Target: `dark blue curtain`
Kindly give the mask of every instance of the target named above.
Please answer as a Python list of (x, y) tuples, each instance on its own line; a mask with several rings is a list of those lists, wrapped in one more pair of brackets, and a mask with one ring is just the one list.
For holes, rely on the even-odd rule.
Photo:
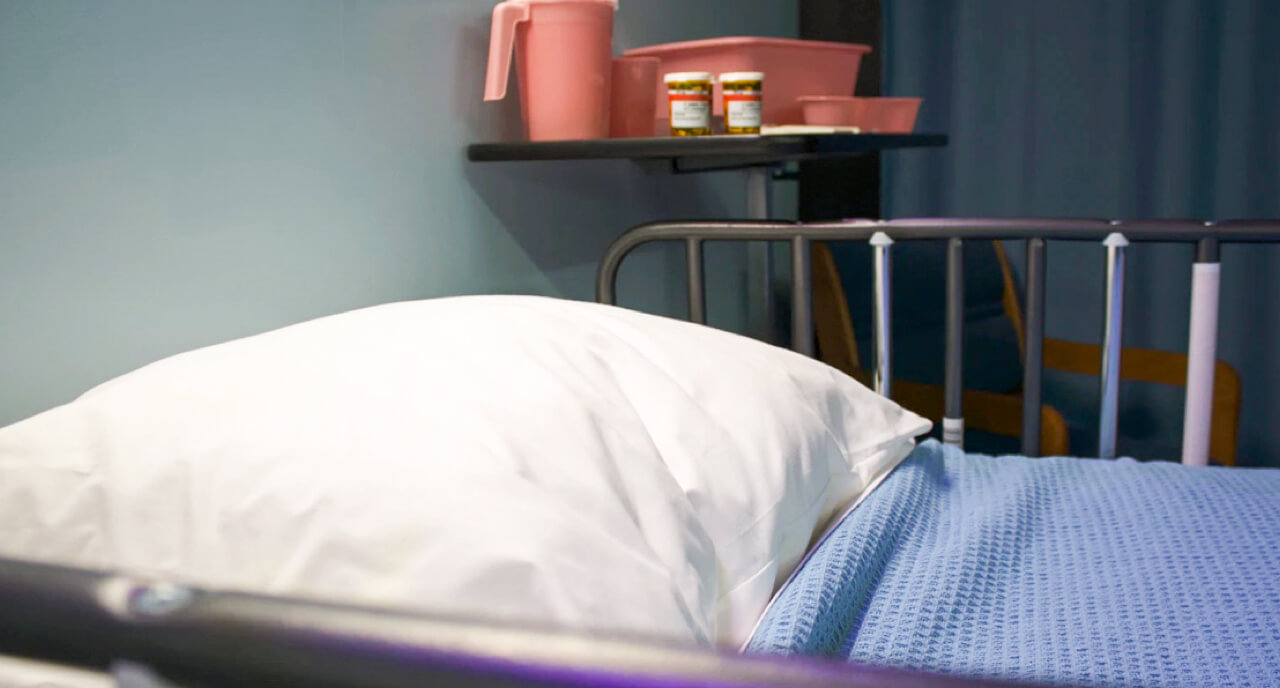
[[(885, 0), (885, 94), (924, 96), (918, 130), (949, 133), (947, 149), (898, 152), (885, 156), (885, 216), (1022, 215), (1121, 217), (1280, 217), (1280, 1), (1261, 0)], [(1220, 355), (1244, 375), (1244, 406), (1239, 457), (1245, 465), (1280, 465), (1280, 447), (1269, 431), (1280, 414), (1280, 246), (1224, 248)], [(1130, 251), (1130, 274), (1125, 307), (1125, 345), (1185, 351), (1192, 250), (1183, 246), (1143, 245)], [(1048, 335), (1082, 341), (1100, 341), (1102, 314), (1102, 247), (1056, 243), (1049, 246)], [(1177, 457), (1181, 434), (1181, 390), (1131, 384), (1123, 391), (1121, 450), (1144, 458)], [(1048, 379), (1047, 400), (1065, 412), (1073, 428), (1073, 452), (1096, 452), (1097, 381), (1056, 374)], [(1021, 246), (1008, 246), (1020, 269)], [(912, 273), (904, 257), (898, 272)]]

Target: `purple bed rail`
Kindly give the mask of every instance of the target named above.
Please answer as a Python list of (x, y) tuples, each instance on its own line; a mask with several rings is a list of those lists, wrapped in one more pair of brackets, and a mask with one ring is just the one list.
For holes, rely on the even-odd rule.
[(589, 686), (657, 688), (698, 687), (971, 688), (1016, 684), (971, 681), (903, 671), (807, 659), (740, 655), (643, 641), (506, 626), (280, 598), (218, 592), (103, 573), (0, 559), (0, 655), (25, 658), (130, 677), (133, 685), (230, 686), (300, 685), (315, 688), (386, 688), (454, 685), (477, 687)]

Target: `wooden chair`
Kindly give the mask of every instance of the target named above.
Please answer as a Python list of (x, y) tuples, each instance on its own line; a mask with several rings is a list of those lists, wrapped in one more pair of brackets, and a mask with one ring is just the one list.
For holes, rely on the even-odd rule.
[[(812, 259), (814, 321), (821, 360), (866, 383), (872, 376), (860, 363), (853, 323), (834, 257), (827, 246), (815, 242)], [(1210, 458), (1220, 463), (1234, 466), (1241, 394), (1239, 373), (1221, 360), (1216, 366)], [(967, 389), (962, 393), (966, 428), (1008, 437), (1021, 437), (1022, 396), (1016, 389), (1004, 393)], [(1121, 379), (1185, 387), (1186, 354), (1131, 347), (1122, 350)], [(1101, 346), (1046, 337), (1044, 341), (1044, 367), (1097, 377), (1101, 369)], [(893, 380), (894, 400), (937, 423), (943, 417), (944, 393), (942, 386), (897, 379)], [(1024, 328), (1020, 298), (1006, 254), (998, 242), (992, 242), (1003, 278), (1002, 300), (1004, 313), (1010, 319), (1017, 336), (1020, 356), (1024, 356)], [(1041, 455), (1068, 455), (1070, 449), (1067, 425), (1061, 413), (1049, 405), (1041, 405)]]

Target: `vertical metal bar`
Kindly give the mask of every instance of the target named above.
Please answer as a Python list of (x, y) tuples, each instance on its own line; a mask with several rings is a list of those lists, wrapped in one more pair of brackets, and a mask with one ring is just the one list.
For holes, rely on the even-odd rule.
[(814, 353), (814, 343), (812, 311), (811, 245), (808, 239), (797, 235), (792, 240), (791, 248), (792, 268), (792, 347), (796, 352), (812, 357)]
[(1188, 465), (1207, 465), (1211, 436), (1220, 278), (1220, 263), (1217, 240), (1204, 238), (1199, 244), (1197, 258), (1193, 268), (1186, 399), (1184, 409), (1184, 428), (1182, 462)]
[(1045, 258), (1046, 246), (1043, 238), (1028, 239), (1026, 263), (1025, 363), (1023, 384), (1022, 453), (1027, 456), (1040, 456), (1043, 347), (1045, 308)]
[(1102, 242), (1107, 251), (1105, 320), (1100, 392), (1099, 441), (1098, 456), (1105, 459), (1115, 458), (1118, 429), (1118, 409), (1122, 344), (1124, 286), (1125, 276), (1125, 250), (1129, 242), (1122, 233), (1112, 233)]
[(874, 376), (874, 387), (876, 392), (886, 397), (891, 397), (892, 368), (891, 363), (891, 272), (890, 251), (893, 241), (885, 232), (876, 232), (870, 240), (874, 255), (874, 305), (875, 323), (874, 332), (876, 344), (876, 364)]
[(945, 400), (942, 435), (944, 443), (963, 448), (964, 426), (962, 405), (963, 395), (964, 266), (964, 244), (960, 238), (953, 238), (948, 241), (947, 264), (947, 290)]
[[(777, 340), (777, 314), (773, 291), (773, 270), (772, 247), (770, 242), (749, 242), (747, 246), (748, 260), (748, 314), (749, 332), (755, 338), (771, 343)], [(771, 213), (769, 196), (770, 168), (765, 166), (747, 168), (746, 190), (747, 214), (748, 219), (769, 219)]]
[(686, 246), (688, 293), (688, 316), (690, 321), (700, 324), (706, 324), (705, 278), (704, 273), (704, 264), (701, 240), (690, 237), (686, 239)]
[(611, 246), (603, 257), (597, 270), (596, 293), (596, 301), (602, 304), (616, 305), (617, 274), (621, 258), (616, 257), (616, 250)]

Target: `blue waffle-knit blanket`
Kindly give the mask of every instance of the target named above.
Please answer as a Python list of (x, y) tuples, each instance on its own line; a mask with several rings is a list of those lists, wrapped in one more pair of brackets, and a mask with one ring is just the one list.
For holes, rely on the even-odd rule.
[(837, 527), (781, 591), (750, 641), (748, 651), (819, 655), (962, 675), (1091, 686), (1280, 687), (1280, 471), (1187, 467), (1166, 463), (979, 456), (927, 441)]

